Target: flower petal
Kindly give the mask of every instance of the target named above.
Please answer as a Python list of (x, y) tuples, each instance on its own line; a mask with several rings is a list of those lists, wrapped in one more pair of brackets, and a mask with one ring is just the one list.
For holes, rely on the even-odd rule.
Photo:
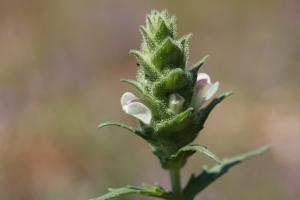
[(150, 124), (152, 118), (152, 114), (150, 110), (150, 109), (143, 104), (139, 102), (133, 102), (121, 107), (123, 108), (123, 109), (126, 113), (135, 117), (142, 121), (144, 123), (148, 125)]
[(197, 76), (197, 84), (198, 82), (201, 83), (210, 84), (211, 82), (209, 75), (205, 73), (198, 73)]
[(201, 97), (202, 96), (206, 101), (208, 100), (216, 93), (219, 87), (219, 82), (215, 82), (214, 84), (209, 84), (203, 89)]
[(130, 92), (127, 92), (123, 94), (121, 98), (121, 103), (122, 107), (126, 106), (127, 105), (131, 102), (138, 99), (135, 95)]
[(195, 92), (192, 98), (192, 103), (193, 107), (198, 108), (198, 109), (207, 101), (216, 93), (219, 87), (219, 82), (218, 82), (211, 84), (207, 84), (203, 87), (199, 89), (198, 87), (197, 87)]

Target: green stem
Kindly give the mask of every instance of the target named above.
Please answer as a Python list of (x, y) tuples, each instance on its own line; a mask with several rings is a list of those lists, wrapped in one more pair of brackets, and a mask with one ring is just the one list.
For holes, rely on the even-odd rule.
[(178, 199), (176, 200), (180, 200), (181, 198), (181, 184), (180, 173), (180, 169), (176, 168), (172, 168), (168, 170), (170, 170), (170, 177), (172, 190), (176, 197), (178, 197)]

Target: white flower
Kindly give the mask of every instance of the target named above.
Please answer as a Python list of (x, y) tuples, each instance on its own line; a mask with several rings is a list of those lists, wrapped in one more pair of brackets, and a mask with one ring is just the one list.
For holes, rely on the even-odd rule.
[(123, 94), (121, 98), (121, 105), (124, 112), (135, 117), (140, 120), (144, 123), (148, 125), (150, 124), (152, 118), (152, 114), (149, 108), (147, 107), (143, 104), (137, 101), (138, 99), (135, 95), (129, 92), (127, 92)]
[(203, 73), (198, 73), (197, 77), (197, 81), (195, 91), (192, 100), (192, 104), (195, 108), (199, 108), (214, 95), (217, 91), (219, 87), (219, 82), (211, 83), (210, 77), (207, 74)]
[(183, 97), (176, 93), (174, 93), (170, 95), (169, 100), (169, 107), (173, 112), (178, 113), (182, 110), (183, 105), (185, 101), (185, 99)]

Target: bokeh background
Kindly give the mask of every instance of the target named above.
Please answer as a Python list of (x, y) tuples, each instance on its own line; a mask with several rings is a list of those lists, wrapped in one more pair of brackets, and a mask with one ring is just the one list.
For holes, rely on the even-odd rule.
[[(300, 2), (296, 0), (253, 0), (249, 1), (233, 0), (224, 1), (210, 0), (171, 1), (165, 0), (140, 1), (136, 0), (0, 0), (0, 199), (13, 200), (53, 200), (63, 199), (84, 200), (104, 193), (107, 187), (134, 184), (158, 182), (168, 188), (168, 174), (160, 168), (157, 160), (152, 154), (149, 147), (145, 142), (123, 130), (111, 127), (101, 130), (96, 129), (97, 123), (107, 120), (114, 120), (136, 125), (136, 120), (121, 111), (119, 100), (122, 93), (132, 89), (118, 81), (122, 78), (134, 78), (137, 67), (133, 57), (128, 56), (129, 49), (138, 48), (142, 40), (137, 27), (144, 23), (145, 15), (152, 9), (167, 9), (178, 18), (179, 36), (192, 31), (190, 65), (206, 54), (210, 54), (209, 60), (202, 71), (209, 73), (214, 81), (218, 80), (221, 84), (220, 92), (233, 90), (235, 95), (227, 99), (214, 110), (206, 125), (205, 129), (196, 142), (207, 146), (222, 157), (250, 150), (267, 143), (273, 146), (272, 151), (235, 168), (204, 191), (197, 199), (216, 200), (250, 200), (254, 199), (291, 200), (299, 199), (300, 193), (300, 90)], [(196, 155), (183, 170), (183, 183), (187, 180), (191, 172), (199, 173), (203, 164), (213, 164), (207, 159)], [(129, 197), (126, 199), (143, 199), (140, 197)]]

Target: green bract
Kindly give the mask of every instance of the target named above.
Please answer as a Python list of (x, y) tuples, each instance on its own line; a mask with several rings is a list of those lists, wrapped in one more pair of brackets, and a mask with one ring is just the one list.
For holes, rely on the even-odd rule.
[[(146, 18), (146, 25), (139, 28), (144, 39), (140, 50), (131, 50), (130, 54), (136, 57), (138, 65), (137, 80), (132, 80), (124, 79), (122, 81), (132, 86), (136, 89), (137, 95), (127, 92), (121, 97), (121, 104), (124, 111), (129, 114), (139, 119), (140, 125), (137, 129), (124, 124), (115, 122), (108, 122), (98, 125), (101, 127), (112, 125), (118, 126), (126, 129), (139, 136), (151, 144), (154, 154), (158, 157), (163, 168), (171, 171), (172, 187), (173, 191), (166, 192), (158, 186), (148, 187), (133, 187), (133, 186), (112, 190), (112, 192), (98, 199), (108, 199), (125, 194), (137, 193), (168, 199), (191, 199), (201, 190), (197, 185), (203, 179), (191, 179), (185, 190), (181, 190), (179, 175), (179, 171), (184, 165), (189, 157), (196, 152), (206, 155), (217, 162), (217, 167), (211, 168), (219, 170), (213, 173), (220, 173), (214, 176), (204, 175), (210, 178), (200, 183), (202, 189), (211, 182), (216, 178), (223, 174), (231, 165), (223, 162), (214, 154), (204, 146), (196, 145), (192, 145), (191, 143), (203, 128), (205, 122), (213, 108), (225, 98), (231, 94), (231, 92), (225, 93), (208, 102), (218, 89), (219, 83), (211, 83), (210, 77), (206, 74), (198, 72), (208, 56), (203, 58), (192, 67), (188, 67), (189, 41), (191, 34), (186, 35), (178, 39), (176, 33), (176, 18), (170, 15), (165, 11), (160, 12), (156, 11), (152, 11)], [(193, 194), (184, 194), (190, 190), (194, 192)], [(206, 170), (205, 173), (211, 174), (212, 170)]]
[[(153, 147), (154, 152), (159, 158), (164, 168), (168, 168), (168, 162), (172, 154), (174, 154), (182, 147), (192, 142), (196, 137), (202, 128), (205, 121), (203, 114), (209, 112), (206, 107), (199, 110), (191, 105), (192, 98), (195, 92), (198, 70), (204, 63), (205, 59), (203, 59), (195, 65), (192, 69), (188, 69), (187, 64), (189, 48), (188, 41), (191, 35), (189, 34), (178, 39), (176, 37), (176, 17), (168, 15), (166, 11), (161, 12), (153, 11), (147, 17), (145, 26), (141, 26), (140, 30), (143, 36), (143, 42), (140, 50), (131, 50), (130, 54), (135, 56), (139, 65), (137, 76), (137, 81), (125, 81), (128, 83), (133, 84), (139, 94), (141, 101), (152, 111), (152, 119), (150, 125), (141, 124), (141, 133), (145, 138)], [(170, 104), (170, 99), (174, 93), (179, 96), (185, 101), (181, 105), (177, 106), (176, 111)]]

